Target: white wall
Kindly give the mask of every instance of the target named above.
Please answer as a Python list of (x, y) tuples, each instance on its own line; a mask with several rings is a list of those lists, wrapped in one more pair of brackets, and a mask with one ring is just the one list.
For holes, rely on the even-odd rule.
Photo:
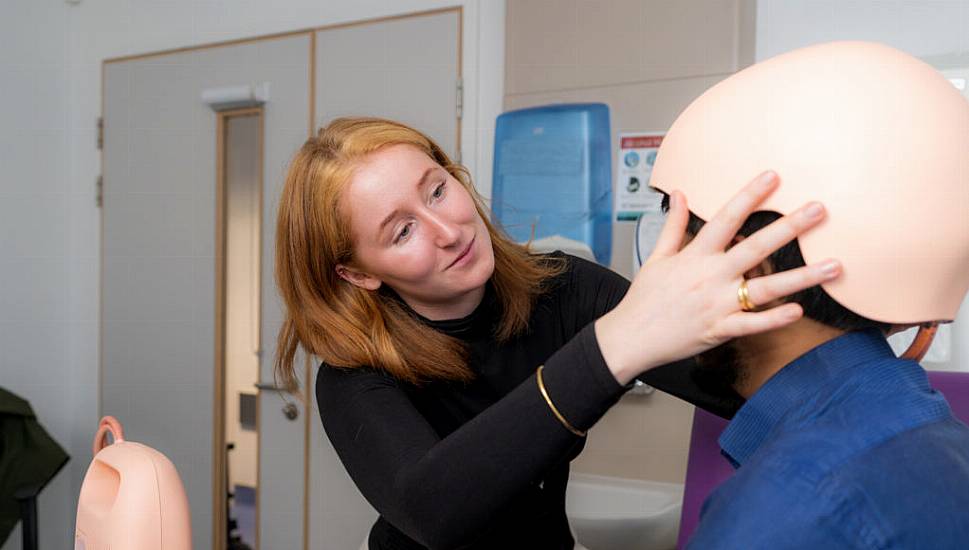
[[(947, 77), (969, 77), (969, 0), (805, 0), (796, 2), (785, 0), (758, 0), (756, 60), (760, 61), (778, 54), (815, 43), (848, 39), (877, 41), (899, 49), (924, 60), (944, 72)], [(940, 338), (924, 362), (926, 368), (944, 370), (969, 370), (969, 298), (963, 304), (956, 322), (945, 328), (950, 333)], [(951, 344), (948, 361), (933, 361), (938, 349), (947, 339)], [(912, 340), (901, 335), (895, 339), (900, 343)]]
[[(0, 7), (0, 236), (0, 385), (30, 401), (41, 423), (72, 457), (90, 449), (93, 433), (79, 438), (75, 410), (90, 410), (94, 400), (91, 372), (96, 341), (94, 285), (77, 284), (79, 280), (95, 281), (94, 263), (83, 258), (83, 250), (96, 243), (91, 222), (86, 224), (80, 211), (94, 212), (93, 185), (85, 189), (71, 178), (73, 129), (70, 108), (70, 14), (64, 2), (6, 1)], [(57, 532), (42, 534), (41, 543), (50, 548), (70, 547), (64, 525), (72, 512), (68, 497), (76, 488), (75, 479), (84, 472), (81, 465), (73, 459), (46, 489), (39, 503), (40, 524)], [(6, 548), (20, 548), (20, 526), (12, 534)], [(96, 428), (90, 415), (88, 430)]]
[[(504, 51), (504, 2), (500, 0), (243, 0), (82, 0), (75, 6), (59, 0), (5, 0), (0, 6), (0, 254), (0, 385), (29, 400), (42, 423), (73, 458), (40, 497), (40, 541), (43, 548), (72, 548), (76, 500), (90, 456), (91, 441), (98, 422), (98, 339), (100, 212), (95, 205), (95, 183), (101, 168), (96, 143), (96, 121), (101, 112), (101, 62), (109, 58), (458, 5), (464, 6), (463, 70), (465, 85), (465, 109), (462, 133), (462, 156), (486, 197), (490, 195), (491, 139), (502, 99)], [(1, 550), (20, 549), (19, 526)]]
[(757, 61), (800, 47), (820, 42), (849, 39), (881, 42), (921, 58), (946, 56), (969, 53), (969, 0), (758, 0), (756, 55)]
[[(80, 364), (70, 351), (80, 348), (85, 327), (82, 321), (91, 305), (69, 281), (83, 268), (74, 256), (70, 229), (78, 197), (68, 176), (70, 164), (69, 68), (68, 63), (69, 22), (67, 9), (57, 3), (21, 1), (4, 3), (0, 24), (0, 361), (0, 385), (30, 401), (42, 425), (72, 456), (83, 442), (73, 436), (72, 410), (92, 400), (81, 398), (72, 391), (75, 368)], [(71, 507), (63, 498), (72, 489), (71, 476), (78, 469), (71, 463), (47, 488), (39, 509), (40, 517), (62, 522)], [(4, 547), (19, 548), (20, 527), (10, 535), (19, 542)]]

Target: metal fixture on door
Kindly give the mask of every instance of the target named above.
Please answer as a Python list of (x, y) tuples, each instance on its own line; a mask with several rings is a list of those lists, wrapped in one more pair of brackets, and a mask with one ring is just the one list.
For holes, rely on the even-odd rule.
[[(281, 410), (283, 414), (288, 420), (293, 421), (297, 419), (299, 415), (299, 408), (293, 403), (287, 402)], [(284, 392), (288, 392), (287, 388), (270, 383), (259, 382), (254, 386), (260, 390), (271, 390), (279, 392), (281, 394)]]

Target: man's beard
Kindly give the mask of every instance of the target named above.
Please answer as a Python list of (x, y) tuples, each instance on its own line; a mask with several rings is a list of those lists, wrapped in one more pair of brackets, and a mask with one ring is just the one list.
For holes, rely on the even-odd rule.
[(691, 376), (696, 384), (703, 390), (713, 395), (727, 397), (734, 397), (738, 396), (737, 388), (743, 383), (747, 375), (741, 355), (736, 346), (735, 340), (731, 340), (700, 354), (695, 357), (695, 366), (691, 371)]

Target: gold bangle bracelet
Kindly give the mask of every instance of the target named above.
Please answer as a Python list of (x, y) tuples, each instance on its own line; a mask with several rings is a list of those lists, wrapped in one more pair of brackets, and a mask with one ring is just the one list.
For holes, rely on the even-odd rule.
[(574, 434), (580, 437), (585, 437), (587, 432), (585, 431), (581, 431), (572, 426), (557, 409), (554, 405), (549, 396), (544, 385), (542, 374), (543, 365), (540, 365), (537, 370), (536, 376), (538, 385), (541, 393), (551, 410), (564, 427)]

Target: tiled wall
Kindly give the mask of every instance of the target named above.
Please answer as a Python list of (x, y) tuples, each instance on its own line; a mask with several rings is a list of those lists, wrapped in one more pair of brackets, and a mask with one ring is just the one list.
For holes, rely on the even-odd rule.
[(648, 396), (626, 395), (589, 431), (588, 442), (583, 452), (573, 463), (573, 469), (580, 472), (619, 477), (682, 483), (685, 475), (688, 446), (693, 413), (693, 406), (672, 396), (657, 391)]

